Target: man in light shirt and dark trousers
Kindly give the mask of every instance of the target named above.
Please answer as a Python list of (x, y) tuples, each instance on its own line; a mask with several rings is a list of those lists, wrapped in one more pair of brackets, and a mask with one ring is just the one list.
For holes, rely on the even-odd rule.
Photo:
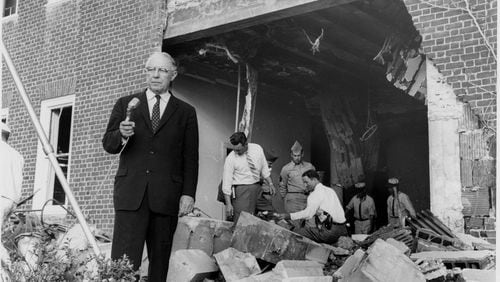
[(354, 220), (355, 232), (357, 234), (368, 234), (372, 232), (374, 225), (374, 220), (376, 216), (376, 212), (375, 205), (373, 198), (367, 195), (366, 186), (365, 182), (359, 182), (354, 185), (358, 193), (352, 198), (346, 207), (346, 212), (352, 209), (354, 210), (354, 214), (355, 222)]
[(348, 235), (345, 224), (346, 220), (342, 206), (336, 192), (331, 188), (320, 183), (318, 173), (314, 170), (309, 170), (301, 175), (307, 189), (310, 193), (307, 199), (307, 205), (305, 209), (294, 213), (287, 213), (278, 215), (279, 219), (292, 220), (315, 218), (316, 224), (314, 227), (308, 226), (293, 230), (294, 232), (311, 239), (319, 243), (331, 244), (336, 243), (339, 237)]
[(415, 218), (416, 214), (409, 197), (404, 193), (399, 191), (399, 181), (396, 177), (388, 179), (387, 187), (390, 194), (387, 200), (387, 205), (388, 223), (396, 227), (405, 226), (405, 222), (406, 218), (410, 216)]
[(229, 218), (233, 216), (233, 221), (237, 223), (240, 213), (243, 211), (253, 214), (255, 214), (257, 199), (262, 188), (261, 181), (261, 177), (266, 183), (269, 191), (263, 191), (271, 194), (275, 194), (275, 188), (271, 179), (268, 164), (261, 146), (254, 143), (248, 143), (246, 135), (242, 132), (237, 132), (230, 136), (230, 141), (233, 150), (226, 158), (224, 166), (223, 175), (222, 190), (224, 194), (226, 209), (226, 214)]

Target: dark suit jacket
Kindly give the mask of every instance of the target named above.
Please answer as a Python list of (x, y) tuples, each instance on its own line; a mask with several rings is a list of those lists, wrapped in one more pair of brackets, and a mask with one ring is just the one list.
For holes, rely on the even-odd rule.
[(108, 153), (117, 154), (123, 148), (119, 125), (126, 117), (126, 111), (129, 101), (134, 97), (139, 97), (140, 105), (132, 112), (131, 121), (135, 122), (135, 134), (131, 136), (126, 146), (120, 156), (119, 166), (115, 177), (114, 194), (114, 204), (115, 210), (137, 210), (140, 205), (147, 187), (150, 209), (156, 212), (169, 215), (178, 215), (180, 195), (188, 195), (195, 198), (198, 174), (198, 147), (199, 147), (197, 118), (195, 109), (190, 105), (180, 100), (172, 95), (161, 118), (159, 128), (153, 133), (148, 107), (145, 91), (121, 98), (116, 103), (112, 111), (106, 131), (103, 138), (103, 147)]

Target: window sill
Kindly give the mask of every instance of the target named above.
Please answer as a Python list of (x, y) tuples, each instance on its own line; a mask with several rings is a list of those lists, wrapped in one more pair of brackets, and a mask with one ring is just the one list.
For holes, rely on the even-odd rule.
[(14, 14), (4, 17), (2, 17), (2, 23), (8, 22), (17, 21), (18, 17), (18, 13)]

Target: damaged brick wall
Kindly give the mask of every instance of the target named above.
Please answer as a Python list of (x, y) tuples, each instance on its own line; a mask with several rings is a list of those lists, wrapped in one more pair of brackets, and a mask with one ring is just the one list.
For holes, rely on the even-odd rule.
[(422, 47), (425, 54), (431, 58), (448, 82), (453, 88), (456, 95), (464, 102), (468, 102), (473, 110), (482, 119), (488, 122), (488, 125), (494, 127), (496, 122), (496, 98), (494, 94), (496, 83), (496, 61), (489, 49), (472, 17), (467, 11), (465, 4), (469, 2), (469, 9), (475, 17), (489, 44), (496, 50), (497, 43), (496, 39), (497, 29), (497, 2), (485, 0), (462, 0), (452, 1), (458, 5), (454, 7), (450, 0), (403, 0), (413, 20), (415, 26), (422, 36)]
[[(477, 0), (403, 0), (416, 28), (422, 37), (422, 50), (431, 60), (459, 100), (464, 102), (463, 107), (455, 117), (459, 122), (457, 130), (459, 136), (460, 182), (455, 185), (460, 185), (462, 194), (463, 214), (466, 218), (471, 216), (488, 214), (489, 205), (494, 206), (494, 197), (489, 196), (495, 188), (495, 162), (496, 154), (494, 150), (496, 139), (496, 134), (493, 130), (496, 126), (496, 89), (497, 5), (497, 1)], [(457, 215), (450, 217), (455, 219), (449, 221), (452, 227), (459, 226)], [(456, 189), (447, 190), (443, 188), (438, 189), (449, 193)], [(455, 213), (461, 209), (456, 201)], [(429, 118), (436, 114), (441, 115), (435, 111)]]
[[(53, 97), (53, 93), (42, 89), (66, 87), (67, 81), (77, 80), (74, 86), (75, 102), (73, 116), (73, 133), (70, 166), (70, 185), (82, 209), (87, 212), (99, 227), (111, 232), (113, 220), (112, 189), (113, 177), (117, 163), (117, 157), (106, 154), (102, 148), (101, 141), (111, 109), (117, 98), (134, 92), (144, 87), (143, 65), (149, 53), (160, 48), (166, 21), (165, 13), (166, 1), (57, 1), (37, 0), (39, 1), (18, 1), (18, 13), (16, 17), (3, 22), (3, 38), (38, 115), (41, 101), (49, 97)], [(2, 106), (9, 107), (9, 124), (12, 129), (11, 143), (25, 158), (23, 197), (32, 194), (36, 163), (37, 137), (24, 106), (21, 101), (8, 70), (4, 64), (2, 73), (4, 98), (9, 102)], [(64, 91), (54, 91), (61, 95), (74, 94)]]

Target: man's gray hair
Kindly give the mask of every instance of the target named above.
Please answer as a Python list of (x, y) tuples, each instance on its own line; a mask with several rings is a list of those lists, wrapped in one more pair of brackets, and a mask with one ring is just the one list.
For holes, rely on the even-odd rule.
[(147, 65), (150, 60), (152, 56), (156, 55), (160, 55), (164, 57), (170, 61), (175, 68), (176, 70), (177, 68), (177, 63), (175, 59), (169, 54), (165, 52), (153, 52), (148, 58), (145, 65)]

